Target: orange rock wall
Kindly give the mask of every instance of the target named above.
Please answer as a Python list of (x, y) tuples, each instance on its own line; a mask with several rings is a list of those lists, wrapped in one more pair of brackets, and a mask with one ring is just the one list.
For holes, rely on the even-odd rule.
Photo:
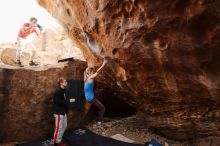
[[(220, 1), (214, 0), (118, 0), (46, 0), (37, 0), (39, 4), (50, 12), (64, 26), (70, 37), (81, 49), (89, 65), (97, 67), (102, 63), (101, 56), (106, 55), (111, 58), (111, 63), (109, 63), (98, 80), (112, 88), (129, 92), (134, 98), (124, 98), (125, 101), (141, 110), (145, 112), (148, 123), (143, 123), (149, 125), (157, 132), (171, 138), (180, 140), (193, 139), (209, 135), (220, 135), (220, 129), (220, 49), (219, 51), (220, 43)], [(90, 50), (81, 32), (86, 32), (93, 40), (100, 50), (96, 53)]]

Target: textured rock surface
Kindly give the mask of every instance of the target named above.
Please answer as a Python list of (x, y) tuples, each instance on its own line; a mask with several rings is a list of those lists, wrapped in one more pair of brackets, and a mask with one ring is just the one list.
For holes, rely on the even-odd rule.
[[(56, 18), (63, 24), (72, 40), (81, 48), (85, 58), (91, 66), (97, 66), (101, 64), (101, 55), (108, 55), (112, 61), (103, 73), (99, 80), (106, 83), (113, 88), (120, 87), (118, 88), (128, 92), (134, 97), (125, 100), (139, 109), (145, 111), (146, 115), (147, 123), (160, 134), (175, 139), (183, 140), (196, 138), (209, 135), (220, 135), (220, 61), (219, 57), (220, 53), (219, 47), (220, 43), (219, 39), (220, 35), (220, 1), (214, 0), (144, 0), (117, 0), (113, 1), (109, 0), (87, 0), (83, 1), (75, 0), (38, 0), (39, 4), (45, 8)], [(91, 51), (80, 33), (85, 31), (96, 43), (100, 50), (95, 53)]]
[[(5, 142), (21, 141), (30, 140), (41, 138), (49, 135), (53, 133), (54, 127), (54, 119), (51, 111), (52, 109), (52, 98), (53, 94), (57, 87), (57, 78), (62, 76), (68, 79), (83, 79), (83, 72), (86, 66), (85, 62), (77, 60), (69, 62), (69, 64), (62, 68), (52, 68), (47, 70), (41, 71), (36, 71), (29, 69), (0, 69), (0, 134), (0, 143)], [(71, 127), (76, 126), (79, 124), (82, 112), (77, 111), (69, 114), (69, 121), (68, 125)]]

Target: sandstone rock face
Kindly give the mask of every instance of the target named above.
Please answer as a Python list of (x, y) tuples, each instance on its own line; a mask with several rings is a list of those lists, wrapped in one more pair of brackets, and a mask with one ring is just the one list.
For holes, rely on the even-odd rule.
[[(52, 112), (52, 100), (53, 94), (57, 88), (57, 78), (62, 76), (68, 79), (76, 79), (83, 80), (83, 72), (86, 66), (85, 62), (77, 60), (74, 60), (62, 68), (51, 68), (47, 70), (40, 71), (36, 71), (29, 69), (11, 69), (1, 68), (0, 71), (0, 122), (0, 143), (7, 142), (31, 140), (42, 138), (53, 134), (54, 128), (54, 120)], [(70, 113), (68, 123), (69, 127), (77, 126), (79, 124), (81, 117), (83, 113), (78, 111)]]
[[(61, 22), (66, 29), (70, 37), (81, 49), (89, 65), (97, 67), (101, 64), (102, 58), (105, 55), (110, 57), (111, 61), (104, 70), (99, 80), (110, 87), (129, 92), (134, 98), (123, 99), (146, 113), (147, 124), (161, 134), (174, 139), (183, 140), (192, 139), (209, 135), (220, 135), (220, 58), (220, 39), (220, 1), (214, 0), (157, 0), (153, 1), (147, 0), (88, 0), (83, 1), (75, 0), (38, 0), (38, 3), (45, 8), (56, 18)], [(85, 36), (90, 37), (91, 41), (98, 49), (94, 51), (85, 40)]]

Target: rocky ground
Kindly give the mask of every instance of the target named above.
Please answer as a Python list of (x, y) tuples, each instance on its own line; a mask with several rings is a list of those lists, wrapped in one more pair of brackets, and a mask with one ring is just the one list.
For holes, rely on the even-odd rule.
[[(86, 127), (95, 133), (96, 133), (103, 136), (110, 137), (117, 134), (120, 134), (129, 139), (135, 143), (143, 144), (146, 142), (152, 140), (150, 139), (155, 139), (159, 142), (165, 146), (219, 146), (220, 144), (220, 138), (214, 137), (209, 137), (198, 140), (194, 143), (180, 142), (168, 139), (155, 134), (148, 128), (147, 129), (147, 125), (143, 125), (143, 121), (141, 117), (142, 115), (139, 113), (132, 116), (124, 118), (105, 118), (103, 123), (101, 127), (97, 125), (95, 121), (89, 123)], [(13, 146), (17, 143), (16, 142), (5, 144), (0, 145), (1, 146)]]
[(122, 118), (106, 118), (104, 124), (103, 122), (102, 127), (97, 127), (95, 122), (88, 124), (88, 128), (94, 132), (101, 135), (105, 136), (110, 137), (116, 134), (121, 134), (126, 137), (130, 139), (136, 143), (144, 144), (146, 142), (152, 140), (150, 139), (155, 139), (165, 146), (219, 146), (220, 144), (220, 137), (215, 137), (211, 136), (204, 138), (198, 139), (193, 142), (180, 142), (168, 139), (158, 135), (149, 129), (147, 125), (143, 125), (143, 120), (142, 116), (144, 116), (143, 114), (139, 113), (130, 117)]
[[(133, 143), (139, 143), (143, 144), (146, 142), (152, 140), (150, 139), (155, 139), (159, 141), (160, 143), (165, 144), (165, 142), (170, 146), (185, 146), (188, 144), (182, 144), (178, 142), (166, 139), (150, 132), (148, 128), (144, 127), (145, 126), (141, 123), (143, 122), (140, 118), (140, 116), (134, 115), (133, 116), (125, 118), (105, 118), (105, 122), (103, 123), (101, 127), (97, 126), (95, 122), (92, 122), (87, 125), (87, 128), (94, 132), (95, 133), (108, 137), (110, 137), (117, 134), (120, 134), (129, 139), (133, 141), (135, 142)], [(1, 145), (0, 146), (15, 146), (13, 145), (17, 143), (11, 143), (7, 144)]]
[(152, 133), (151, 130), (146, 126), (148, 125), (143, 125), (144, 120), (140, 117), (144, 116), (139, 113), (130, 117), (122, 118), (105, 118), (105, 119), (101, 127), (97, 126), (95, 122), (88, 124), (88, 128), (94, 132), (101, 135), (105, 136), (110, 137), (117, 134), (120, 134), (130, 139), (136, 143), (138, 143), (143, 144), (152, 139), (154, 139), (158, 140), (161, 144), (165, 145), (165, 142), (167, 145), (174, 146), (185, 146), (188, 144), (186, 143), (182, 143), (175, 141), (167, 139), (158, 135)]

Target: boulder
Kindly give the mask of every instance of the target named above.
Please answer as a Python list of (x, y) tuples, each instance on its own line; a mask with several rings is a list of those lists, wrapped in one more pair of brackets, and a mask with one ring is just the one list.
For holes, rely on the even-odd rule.
[(96, 68), (101, 65), (104, 56), (109, 56), (110, 62), (104, 70), (98, 80), (111, 88), (128, 92), (133, 98), (122, 98), (127, 102), (146, 114), (147, 123), (142, 123), (148, 125), (158, 133), (170, 138), (180, 140), (191, 140), (209, 135), (220, 136), (220, 57), (220, 39), (220, 1), (214, 0), (177, 0), (173, 1), (167, 0), (148, 1), (138, 0), (118, 0), (114, 1), (110, 0), (92, 0), (88, 1), (66, 0), (37, 0), (39, 4), (43, 7), (63, 25), (72, 41), (80, 48), (88, 64)]
[[(34, 140), (46, 137), (52, 135), (55, 128), (55, 123), (52, 111), (53, 99), (53, 95), (56, 89), (58, 88), (57, 83), (57, 79), (60, 77), (64, 77), (69, 80), (72, 79), (83, 80), (83, 74), (86, 64), (84, 61), (76, 60), (72, 60), (68, 64), (64, 63), (60, 66), (55, 66), (48, 69), (41, 70), (37, 71), (32, 68), (1, 68), (0, 71), (0, 137), (0, 143), (11, 142), (20, 142), (28, 140)], [(70, 129), (78, 125), (82, 119), (83, 111), (72, 111), (68, 116), (68, 125)]]

